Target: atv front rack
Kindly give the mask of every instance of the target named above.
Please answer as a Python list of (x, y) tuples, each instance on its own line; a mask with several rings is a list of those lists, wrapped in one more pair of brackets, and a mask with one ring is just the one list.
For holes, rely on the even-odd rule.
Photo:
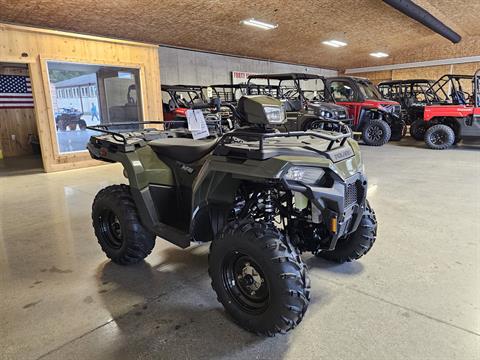
[[(292, 150), (291, 147), (302, 148), (303, 151), (314, 151), (335, 161), (355, 155), (350, 147), (344, 147), (348, 138), (353, 135), (350, 130), (344, 123), (345, 133), (332, 134), (327, 132), (307, 131), (299, 131), (282, 133), (280, 132), (261, 132), (236, 130), (222, 136), (214, 151), (215, 155), (264, 160), (274, 156), (283, 155), (293, 155), (294, 152), (299, 155), (298, 151)], [(322, 150), (306, 142), (297, 146), (290, 144), (267, 144), (272, 146), (266, 148), (266, 141), (270, 139), (279, 138), (291, 138), (294, 137), (298, 139), (302, 137), (311, 137), (329, 141), (326, 149)], [(258, 143), (258, 146), (252, 147), (252, 143)], [(334, 149), (335, 143), (339, 146)]]

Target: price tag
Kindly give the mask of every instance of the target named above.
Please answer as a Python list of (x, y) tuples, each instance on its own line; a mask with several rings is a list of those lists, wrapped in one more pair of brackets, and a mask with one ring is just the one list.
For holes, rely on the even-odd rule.
[(193, 110), (190, 109), (186, 111), (187, 122), (189, 130), (192, 134), (193, 139), (200, 139), (210, 136), (209, 132), (203, 112), (199, 109)]

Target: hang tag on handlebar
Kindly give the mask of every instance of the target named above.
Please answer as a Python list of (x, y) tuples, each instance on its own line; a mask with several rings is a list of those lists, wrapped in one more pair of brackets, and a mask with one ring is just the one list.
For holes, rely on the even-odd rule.
[(188, 128), (192, 135), (193, 139), (199, 139), (204, 138), (209, 136), (209, 132), (203, 112), (199, 109), (194, 110), (190, 109), (186, 111), (186, 113)]
[(198, 109), (194, 110), (190, 109), (186, 111), (187, 122), (188, 124), (188, 130), (191, 131), (199, 131), (206, 127), (206, 122), (203, 113), (200, 109)]

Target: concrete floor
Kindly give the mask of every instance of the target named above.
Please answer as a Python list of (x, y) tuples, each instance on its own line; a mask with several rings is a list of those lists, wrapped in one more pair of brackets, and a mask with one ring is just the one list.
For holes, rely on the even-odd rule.
[(480, 185), (480, 153), (478, 148), (462, 146), (452, 150), (438, 152), (425, 149), (408, 139), (378, 148), (362, 147), (370, 182), (369, 197), (379, 219), (378, 240), (371, 252), (359, 262), (337, 266), (305, 254), (312, 282), (312, 301), (305, 319), (297, 329), (285, 336), (265, 339), (245, 332), (230, 321), (214, 296), (207, 273), (207, 245), (181, 250), (161, 240), (145, 263), (129, 268), (117, 266), (107, 261), (97, 245), (91, 226), (90, 209), (94, 195), (102, 187), (124, 181), (120, 166), (114, 165), (60, 173), (0, 176), (0, 359), (247, 359), (480, 359)]

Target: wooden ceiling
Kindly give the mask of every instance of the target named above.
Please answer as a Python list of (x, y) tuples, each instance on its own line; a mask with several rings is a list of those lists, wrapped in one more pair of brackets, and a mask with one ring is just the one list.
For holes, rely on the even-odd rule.
[[(339, 69), (477, 55), (480, 48), (480, 1), (460, 0), (439, 1), (431, 0), (416, 0), (416, 2), (463, 36), (462, 42), (455, 45), (395, 10), (379, 0), (334, 0), (312, 1), (307, 0), (287, 1), (273, 0), (241, 1), (201, 0), (193, 1), (171, 0), (105, 0), (101, 1), (87, 0), (80, 1), (62, 0), (0, 0), (0, 21), (140, 41), (295, 63)], [(278, 24), (278, 29), (266, 31), (241, 25), (240, 21), (251, 17)], [(343, 40), (349, 43), (347, 47), (338, 49), (326, 47), (320, 42), (331, 39)], [(368, 53), (376, 51), (388, 52), (391, 56), (385, 59), (371, 58)]]

